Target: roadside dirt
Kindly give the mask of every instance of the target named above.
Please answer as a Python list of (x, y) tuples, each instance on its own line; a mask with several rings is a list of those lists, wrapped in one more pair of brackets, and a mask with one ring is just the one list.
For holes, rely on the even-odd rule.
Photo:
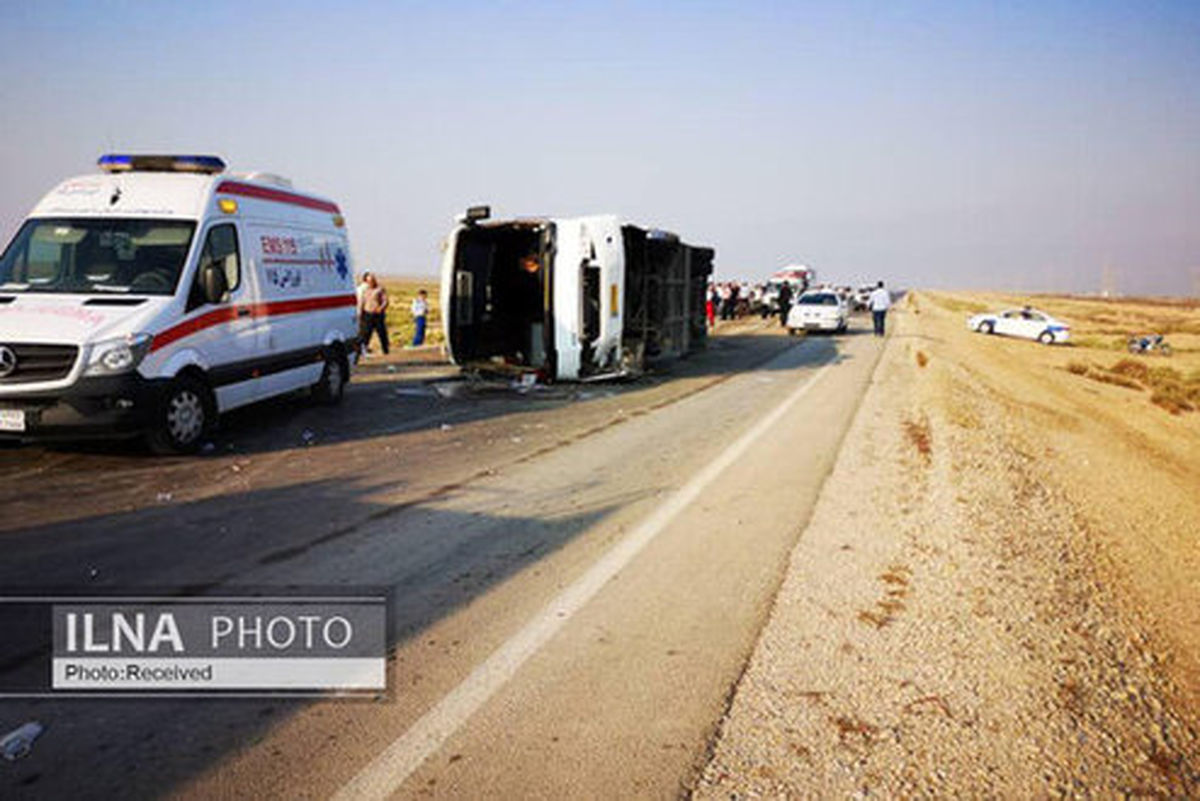
[(892, 316), (896, 329), (810, 524), (802, 536), (771, 617), (736, 693), (695, 793), (699, 797), (894, 795), (998, 795), (1008, 797), (1111, 795), (1191, 796), (1200, 791), (1200, 661), (1200, 414), (1170, 414), (1133, 389), (1089, 380), (1066, 369), (1071, 360), (1116, 361), (1104, 348), (1053, 348), (970, 333), (963, 323), (968, 308), (992, 299), (914, 294)]

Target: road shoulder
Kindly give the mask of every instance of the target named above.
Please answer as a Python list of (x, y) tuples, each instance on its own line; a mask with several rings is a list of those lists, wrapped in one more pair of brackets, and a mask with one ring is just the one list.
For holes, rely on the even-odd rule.
[(930, 359), (918, 316), (910, 310), (893, 315), (897, 326), (813, 515), (792, 556), (789, 571), (694, 793), (699, 797), (909, 795), (1190, 794), (1197, 792), (1197, 741), (1192, 718), (1163, 664), (1165, 644), (1154, 636), (1097, 569), (1097, 538), (1023, 438), (1023, 422), (975, 390), (970, 373), (951, 359)]

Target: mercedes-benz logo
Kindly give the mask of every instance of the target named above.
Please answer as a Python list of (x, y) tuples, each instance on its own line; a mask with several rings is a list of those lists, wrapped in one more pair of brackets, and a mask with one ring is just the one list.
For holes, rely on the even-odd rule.
[(6, 377), (12, 374), (17, 369), (17, 357), (15, 352), (8, 346), (0, 345), (0, 378)]

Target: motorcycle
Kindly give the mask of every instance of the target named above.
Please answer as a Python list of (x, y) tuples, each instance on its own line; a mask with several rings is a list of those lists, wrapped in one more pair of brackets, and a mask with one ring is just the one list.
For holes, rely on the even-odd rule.
[(1129, 337), (1127, 345), (1129, 353), (1137, 355), (1151, 354), (1156, 352), (1164, 356), (1171, 356), (1173, 352), (1172, 347), (1166, 342), (1162, 334), (1144, 334)]

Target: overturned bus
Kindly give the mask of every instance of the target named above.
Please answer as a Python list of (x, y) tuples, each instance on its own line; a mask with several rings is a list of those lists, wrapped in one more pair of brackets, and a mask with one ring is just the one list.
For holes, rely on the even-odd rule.
[(706, 339), (705, 294), (714, 258), (713, 249), (686, 245), (674, 234), (624, 223), (612, 215), (491, 221), (488, 207), (474, 207), (462, 216), (447, 240), (443, 261), (441, 295), (445, 338), (451, 359), (463, 368), (502, 373), (535, 374), (546, 380), (597, 380), (638, 374), (652, 361), (681, 356), (704, 346)]

